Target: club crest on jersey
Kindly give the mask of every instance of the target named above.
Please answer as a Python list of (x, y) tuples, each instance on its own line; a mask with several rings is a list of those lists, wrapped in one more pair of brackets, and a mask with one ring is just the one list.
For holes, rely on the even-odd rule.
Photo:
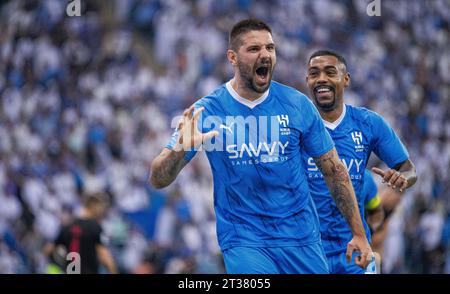
[(351, 133), (351, 136), (355, 144), (355, 148), (356, 152), (363, 152), (364, 150), (364, 145), (362, 145), (363, 138), (362, 133), (361, 131), (355, 131)]
[(287, 115), (277, 115), (277, 117), (280, 127), (280, 131), (281, 135), (289, 135), (290, 133), (290, 128), (288, 127), (289, 123), (289, 116)]

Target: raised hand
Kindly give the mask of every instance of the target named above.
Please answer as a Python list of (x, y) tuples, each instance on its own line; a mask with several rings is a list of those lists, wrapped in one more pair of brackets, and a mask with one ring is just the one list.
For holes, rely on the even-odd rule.
[(383, 183), (387, 183), (388, 186), (395, 190), (397, 189), (401, 192), (403, 192), (408, 186), (408, 181), (406, 177), (400, 172), (396, 170), (392, 169), (385, 171), (375, 167), (374, 168), (373, 166), (372, 171), (377, 174), (383, 178)]
[(177, 128), (179, 133), (177, 142), (174, 147), (173, 146), (174, 151), (182, 151), (180, 150), (188, 151), (193, 150), (199, 147), (202, 143), (211, 139), (219, 134), (218, 131), (211, 131), (207, 133), (201, 133), (198, 129), (197, 124), (201, 113), (206, 108), (201, 107), (194, 112), (194, 105), (193, 105), (187, 109), (183, 112), (183, 117), (181, 118)]

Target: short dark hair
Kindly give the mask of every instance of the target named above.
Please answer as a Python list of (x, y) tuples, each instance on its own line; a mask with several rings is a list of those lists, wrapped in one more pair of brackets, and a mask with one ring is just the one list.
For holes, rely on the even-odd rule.
[(313, 53), (312, 54), (309, 59), (308, 63), (314, 58), (320, 56), (333, 56), (337, 58), (339, 62), (340, 62), (345, 65), (346, 69), (347, 67), (347, 63), (344, 57), (335, 51), (330, 49), (320, 49), (322, 50), (318, 50)]
[(241, 45), (240, 42), (240, 38), (238, 37), (244, 33), (255, 30), (257, 31), (261, 30), (265, 30), (272, 34), (271, 28), (263, 21), (259, 19), (253, 18), (249, 19), (242, 20), (235, 24), (230, 32), (229, 37), (229, 49), (236, 50)]

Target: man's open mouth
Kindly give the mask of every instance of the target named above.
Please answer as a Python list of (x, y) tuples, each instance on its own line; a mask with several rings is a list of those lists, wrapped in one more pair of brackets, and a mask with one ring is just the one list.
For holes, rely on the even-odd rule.
[(314, 92), (318, 94), (329, 93), (334, 91), (334, 88), (330, 87), (332, 86), (323, 85), (319, 85), (321, 86), (317, 86), (314, 88)]
[(262, 66), (261, 66), (256, 69), (256, 74), (260, 76), (264, 77), (268, 74), (269, 70), (269, 67), (266, 65)]
[(266, 83), (268, 80), (269, 72), (270, 68), (269, 65), (262, 65), (258, 67), (257, 68), (255, 72), (257, 76), (261, 83)]
[(335, 91), (333, 87), (326, 85), (319, 85), (314, 88), (314, 97), (315, 95), (316, 99), (323, 100), (330, 100), (334, 98), (334, 93)]

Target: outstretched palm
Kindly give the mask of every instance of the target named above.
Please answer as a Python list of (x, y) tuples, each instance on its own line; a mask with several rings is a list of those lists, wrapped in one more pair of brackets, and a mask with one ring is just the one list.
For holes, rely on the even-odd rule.
[(194, 105), (193, 105), (187, 109), (183, 112), (183, 116), (180, 121), (178, 125), (178, 130), (179, 134), (177, 143), (174, 147), (174, 151), (182, 151), (180, 150), (188, 151), (193, 150), (197, 148), (204, 142), (208, 140), (217, 135), (218, 135), (218, 131), (211, 131), (207, 133), (202, 133), (197, 129), (198, 120), (202, 111), (204, 110), (204, 107), (199, 108), (194, 112)]

